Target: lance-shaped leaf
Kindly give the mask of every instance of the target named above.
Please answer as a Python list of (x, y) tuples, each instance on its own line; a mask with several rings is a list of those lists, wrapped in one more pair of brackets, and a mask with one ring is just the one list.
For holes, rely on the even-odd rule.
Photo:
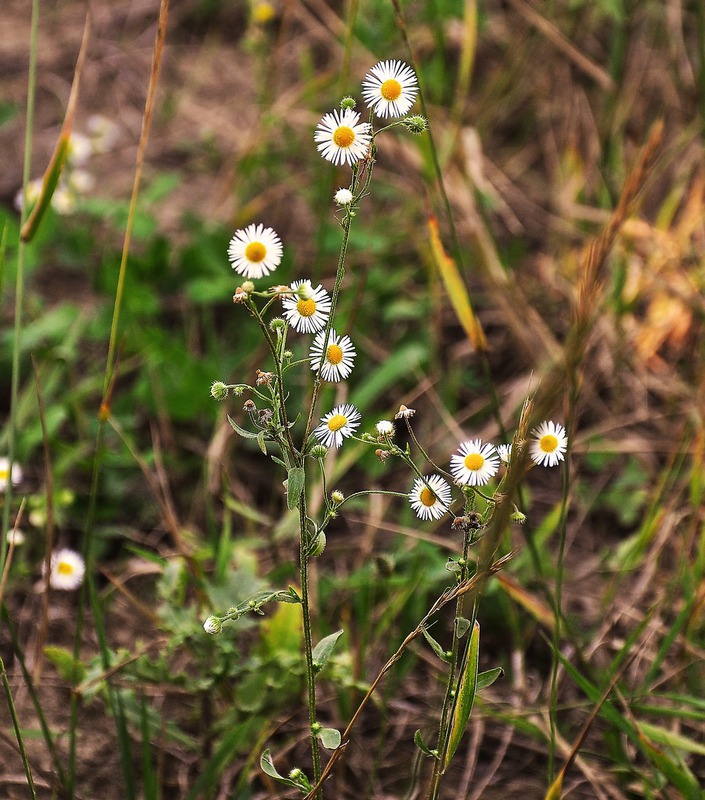
[(477, 674), (477, 687), (476, 691), (480, 691), (492, 685), (504, 672), (503, 668), (498, 667)]
[(446, 663), (450, 663), (450, 657), (437, 640), (433, 638), (424, 626), (422, 630), (424, 637), (431, 647), (434, 652), (440, 659)]
[(479, 642), (480, 626), (476, 620), (468, 644), (467, 656), (456, 697), (450, 728), (449, 738), (444, 767), (447, 768), (455, 753), (463, 735), (473, 707), (477, 686), (479, 655)]
[(231, 426), (238, 434), (244, 438), (251, 439), (258, 439), (259, 433), (252, 432), (245, 429), (240, 426), (228, 415), (227, 418)]
[(288, 472), (287, 495), (287, 503), (289, 510), (293, 510), (298, 507), (299, 501), (305, 485), (305, 470), (301, 467), (293, 467)]
[[(281, 775), (274, 766), (270, 750), (268, 749), (262, 753), (260, 760), (260, 767), (264, 773), (285, 785), (299, 789), (303, 788), (302, 782), (293, 780)], [(308, 785), (308, 780), (305, 781)], [(310, 783), (308, 787), (310, 789)]]
[(315, 647), (312, 654), (313, 667), (316, 674), (321, 671), (331, 655), (338, 640), (344, 632), (342, 629), (334, 633), (327, 636), (318, 643)]
[(476, 351), (482, 352), (487, 350), (487, 342), (479, 320), (474, 313), (467, 288), (453, 259), (446, 254), (441, 239), (437, 220), (435, 216), (430, 216), (428, 222), (432, 255), (435, 264), (441, 276), (449, 298), (459, 321)]
[(434, 758), (438, 761), (438, 752), (430, 749), (423, 739), (422, 735), (420, 730), (416, 730), (414, 737), (414, 742), (416, 745), (426, 756)]

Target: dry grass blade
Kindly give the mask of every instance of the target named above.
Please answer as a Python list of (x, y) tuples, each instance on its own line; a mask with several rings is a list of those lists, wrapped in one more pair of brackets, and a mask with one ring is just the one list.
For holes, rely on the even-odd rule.
[(89, 5), (86, 15), (82, 40), (76, 65), (66, 111), (60, 134), (48, 166), (44, 174), (40, 194), (32, 211), (22, 227), (20, 234), (22, 242), (30, 242), (37, 230), (45, 213), (49, 206), (69, 152), (71, 131), (78, 99), (81, 79), (83, 72), (88, 43), (90, 37), (91, 17), (91, 9)]

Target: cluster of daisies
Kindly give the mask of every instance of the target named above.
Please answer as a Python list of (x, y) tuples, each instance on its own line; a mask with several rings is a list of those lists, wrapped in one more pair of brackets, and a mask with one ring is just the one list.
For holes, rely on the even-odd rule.
[[(356, 352), (350, 336), (341, 336), (329, 323), (333, 301), (322, 285), (314, 287), (309, 279), (293, 281), (291, 286), (275, 286), (269, 294), (281, 297), (285, 322), (299, 333), (315, 333), (309, 352), (310, 367), (326, 381), (335, 382), (346, 379), (353, 369)], [(344, 98), (340, 108), (324, 115), (313, 134), (320, 156), (336, 165), (351, 165), (355, 171), (359, 162), (371, 155), (375, 135), (371, 122), (361, 122), (353, 98)], [(234, 296), (235, 302), (247, 302), (254, 288), (252, 281), (270, 275), (281, 263), (283, 252), (282, 242), (274, 230), (258, 223), (235, 232), (229, 244), (228, 256), (234, 270), (246, 279)], [(363, 80), (362, 95), (370, 111), (370, 118), (402, 117), (408, 113), (415, 101), (418, 90), (417, 78), (410, 66), (398, 61), (383, 61), (374, 66)], [(479, 487), (488, 483), (498, 472), (501, 463), (509, 464), (512, 448), (508, 445), (494, 446), (477, 439), (461, 443), (457, 453), (451, 457), (450, 472), (445, 474), (461, 486)], [(412, 508), (421, 519), (439, 519), (450, 510), (452, 489), (446, 478), (437, 474), (417, 478), (408, 496)], [(326, 448), (340, 448), (345, 438), (354, 437), (361, 421), (361, 414), (353, 405), (345, 403), (337, 406), (323, 416), (313, 432), (317, 441)], [(545, 422), (532, 432), (531, 457), (537, 465), (554, 466), (564, 459), (567, 448), (566, 431), (559, 423)], [(394, 423), (383, 419), (376, 426), (377, 440), (387, 447), (376, 451), (381, 458), (388, 457), (393, 449)], [(349, 206), (355, 201), (355, 180), (349, 189), (340, 188), (333, 199), (340, 206)], [(420, 117), (408, 117), (400, 122), (416, 133), (423, 130), (426, 122)], [(409, 418), (414, 411), (403, 406), (396, 418)], [(362, 435), (361, 441), (371, 441), (369, 435)]]

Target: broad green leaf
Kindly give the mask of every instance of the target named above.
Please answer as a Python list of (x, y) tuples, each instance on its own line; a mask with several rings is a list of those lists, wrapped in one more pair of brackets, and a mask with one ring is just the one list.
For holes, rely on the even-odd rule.
[(337, 729), (331, 728), (323, 728), (320, 732), (318, 736), (324, 748), (331, 750), (337, 749), (341, 743), (341, 734)]
[(477, 691), (480, 691), (492, 685), (498, 678), (504, 674), (503, 668), (498, 667), (479, 673), (477, 677)]
[(414, 742), (416, 745), (426, 756), (434, 758), (438, 761), (438, 755), (437, 751), (433, 751), (428, 747), (423, 739), (422, 735), (420, 730), (416, 730), (414, 737)]
[(305, 485), (305, 470), (301, 467), (292, 467), (288, 473), (287, 496), (287, 504), (289, 509), (293, 510), (298, 507), (299, 501)]
[(312, 653), (313, 667), (316, 674), (320, 672), (330, 657), (338, 640), (344, 632), (342, 629), (334, 633), (327, 636), (316, 645)]
[(446, 663), (450, 663), (450, 659), (447, 653), (439, 643), (430, 635), (425, 627), (421, 629), (424, 637), (431, 647), (434, 652), (440, 659)]
[(476, 620), (468, 644), (467, 657), (464, 670), (461, 677), (453, 712), (444, 768), (447, 768), (455, 753), (463, 735), (472, 710), (477, 689), (477, 683), (479, 656), (479, 640), (480, 626)]
[(61, 678), (69, 682), (74, 686), (79, 685), (85, 675), (86, 671), (85, 665), (81, 662), (74, 659), (73, 654), (65, 648), (54, 646), (46, 646), (44, 649), (44, 654), (56, 669)]

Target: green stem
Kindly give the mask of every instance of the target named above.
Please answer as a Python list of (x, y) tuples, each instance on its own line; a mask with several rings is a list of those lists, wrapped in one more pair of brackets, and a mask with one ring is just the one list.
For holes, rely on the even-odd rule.
[[(438, 755), (435, 763), (428, 795), (429, 800), (437, 800), (441, 781), (445, 771), (445, 761), (449, 744), (450, 720), (455, 699), (457, 695), (458, 683), (457, 677), (463, 673), (458, 669), (459, 663), (460, 641), (454, 628), (448, 679), (441, 712), (438, 739)], [(469, 532), (465, 534), (462, 554), (463, 564), (459, 579), (460, 584), (469, 578), (469, 567), (467, 563), (470, 545), (472, 541), (472, 536)], [(456, 619), (463, 616), (465, 597), (464, 593), (457, 598), (455, 615)], [(477, 606), (477, 599), (475, 599), (470, 629), (474, 623)]]
[[(307, 517), (305, 500), (303, 496), (299, 506), (300, 520), (300, 573), (304, 643), (306, 667), (306, 675), (311, 743), (314, 778), (314, 784), (320, 780), (321, 772), (319, 741), (313, 730), (316, 723), (316, 701), (315, 674), (313, 662), (313, 650), (312, 627), (309, 602), (308, 583), (308, 575), (309, 543), (306, 531), (306, 525)], [(321, 797), (317, 792), (315, 798)]]
[(28, 785), (32, 796), (36, 800), (37, 797), (32, 776), (31, 769), (24, 743), (8, 679), (4, 663), (0, 656), (0, 675), (5, 693), (10, 714), (24, 767)]

